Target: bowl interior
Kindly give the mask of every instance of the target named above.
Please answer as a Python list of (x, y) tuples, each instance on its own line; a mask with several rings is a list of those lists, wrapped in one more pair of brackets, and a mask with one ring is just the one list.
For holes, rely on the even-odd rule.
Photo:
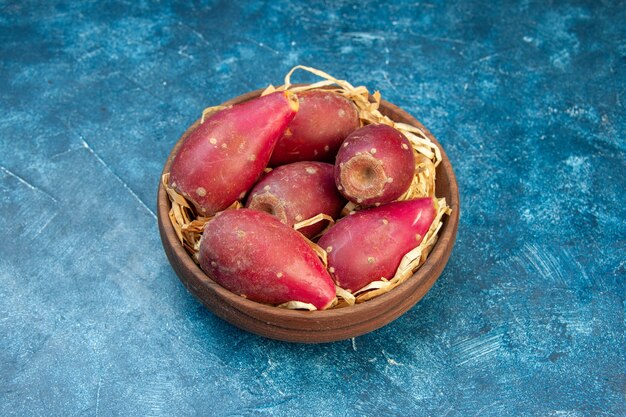
[[(443, 159), (436, 171), (436, 197), (444, 197), (452, 210), (451, 216), (444, 216), (438, 239), (426, 261), (413, 276), (389, 292), (367, 301), (350, 307), (321, 311), (308, 311), (288, 310), (258, 303), (239, 296), (223, 288), (202, 271), (182, 246), (169, 219), (170, 202), (161, 184), (158, 190), (158, 223), (163, 246), (173, 268), (187, 289), (215, 314), (234, 325), (248, 331), (267, 337), (286, 341), (310, 343), (328, 342), (350, 338), (372, 331), (383, 326), (401, 315), (421, 299), (432, 286), (441, 273), (450, 255), (456, 237), (459, 215), (459, 201), (458, 188), (452, 167), (442, 147), (427, 129), (413, 117), (398, 107), (383, 100), (380, 108), (381, 112), (397, 122), (407, 123), (421, 128), (426, 134), (441, 150)], [(185, 139), (199, 124), (199, 119), (186, 131), (175, 145), (164, 166), (163, 173), (169, 172), (172, 159)], [(263, 90), (257, 90), (227, 101), (224, 105), (240, 103), (258, 96)]]

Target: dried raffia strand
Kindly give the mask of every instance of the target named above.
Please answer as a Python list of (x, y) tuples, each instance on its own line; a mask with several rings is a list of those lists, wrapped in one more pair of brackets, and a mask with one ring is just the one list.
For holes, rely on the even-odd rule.
[(308, 219), (306, 219), (293, 225), (293, 229), (298, 230), (304, 228), (323, 221), (328, 221), (328, 222), (325, 228), (315, 236), (313, 238), (323, 235), (330, 227), (335, 224), (335, 220), (330, 216), (324, 213), (320, 213)]
[(351, 306), (355, 304), (356, 300), (355, 296), (353, 294), (346, 290), (338, 286), (335, 286), (337, 295), (340, 300), (340, 302), (346, 304), (346, 306)]
[(435, 197), (435, 167), (433, 161), (420, 154), (416, 154), (416, 165), (415, 174), (409, 189), (398, 199), (402, 201), (424, 197)]
[(201, 125), (205, 120), (207, 116), (219, 111), (223, 110), (229, 107), (230, 106), (224, 106), (218, 105), (220, 106), (214, 106), (206, 108), (203, 110), (201, 118)]
[(360, 289), (355, 292), (355, 297), (359, 295), (360, 294), (365, 293), (369, 291), (374, 292), (371, 290), (377, 290), (386, 289), (390, 288), (391, 284), (391, 282), (382, 276), (381, 279), (377, 281), (374, 281), (370, 283), (364, 287)]
[(349, 215), (360, 209), (360, 206), (359, 206), (353, 202), (349, 201), (344, 207), (340, 213), (340, 217), (344, 217)]
[[(356, 298), (349, 292), (341, 287), (335, 286), (337, 295), (331, 306), (327, 309), (341, 308), (351, 306), (355, 304)], [(314, 305), (298, 301), (289, 301), (276, 306), (280, 308), (292, 309), (313, 311), (318, 309)]]
[(176, 217), (175, 218), (173, 209), (170, 209), (169, 214), (170, 221), (172, 224), (179, 240), (183, 243), (183, 239), (182, 235), (178, 226), (178, 223)]
[[(162, 184), (168, 195), (171, 205), (169, 213), (170, 220), (180, 241), (184, 248), (188, 251), (196, 262), (199, 249), (199, 245), (203, 230), (206, 223), (211, 220), (214, 216), (208, 217), (196, 216), (194, 211), (185, 197), (178, 193), (168, 184), (169, 180), (169, 173), (162, 175)], [(237, 201), (226, 209), (238, 209), (242, 207), (241, 202)]]
[(173, 227), (180, 241), (184, 244), (181, 229), (181, 224), (183, 221), (181, 211), (181, 205), (179, 202), (178, 196), (183, 200), (185, 204), (187, 203), (182, 196), (179, 195), (172, 189), (168, 186), (169, 174), (168, 172), (162, 176), (162, 184), (167, 193), (171, 203), (171, 207), (169, 213), (169, 217)]
[(264, 96), (272, 93), (277, 91), (275, 87), (271, 84), (261, 93), (261, 96)]
[(313, 304), (301, 302), (302, 301), (289, 301), (276, 306), (276, 307), (294, 310), (301, 310), (314, 311), (318, 309), (313, 305)]
[(325, 250), (323, 249), (318, 245), (309, 239), (303, 236), (306, 242), (316, 254), (318, 257), (322, 262), (325, 268), (327, 268), (328, 267), (327, 254)]

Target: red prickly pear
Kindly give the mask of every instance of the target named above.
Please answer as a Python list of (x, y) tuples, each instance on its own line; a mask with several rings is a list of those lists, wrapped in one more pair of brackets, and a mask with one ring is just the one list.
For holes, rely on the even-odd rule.
[(270, 165), (275, 166), (301, 161), (322, 161), (333, 162), (338, 149), (342, 142), (349, 134), (360, 126), (359, 116), (355, 105), (349, 100), (334, 92), (322, 90), (309, 90), (298, 94), (300, 108), (298, 113), (291, 123), (283, 136), (278, 142), (270, 160)]
[(314, 305), (317, 309), (322, 310), (329, 307), (335, 299), (336, 293), (334, 284), (323, 264), (301, 235), (270, 214), (252, 209), (224, 210), (206, 224), (200, 244), (199, 261), (201, 268), (219, 284), (231, 291), (254, 301), (275, 305), (291, 301), (298, 301)]
[(410, 142), (402, 133), (392, 127), (382, 124), (373, 124), (362, 127), (350, 134), (343, 143), (337, 155), (335, 163), (335, 179), (337, 187), (347, 199), (364, 207), (388, 203), (400, 197), (409, 187), (413, 179), (415, 170), (415, 158)]
[(431, 198), (418, 199), (391, 203), (379, 207), (362, 210), (340, 220), (321, 237), (318, 243), (327, 252), (329, 270), (337, 285), (352, 292), (356, 292), (373, 281), (392, 278), (404, 255), (419, 245), (430, 227), (436, 215), (435, 199)]
[(245, 193), (256, 181), (265, 169), (275, 145), (298, 110), (298, 99), (290, 92), (277, 92), (236, 105), (221, 111), (207, 119), (190, 134), (179, 149), (171, 165), (169, 185), (193, 203), (200, 215), (210, 216), (226, 208), (238, 199), (244, 197)]
[[(322, 213), (326, 214), (336, 219), (339, 215), (346, 202), (336, 188), (334, 180), (334, 165), (320, 162), (297, 162), (281, 166), (273, 170), (258, 182), (252, 190), (249, 195), (246, 207), (259, 210), (265, 211), (277, 217), (284, 223), (291, 227), (296, 223)], [(325, 222), (321, 222), (298, 230), (304, 235), (310, 238), (314, 236), (322, 230)]]

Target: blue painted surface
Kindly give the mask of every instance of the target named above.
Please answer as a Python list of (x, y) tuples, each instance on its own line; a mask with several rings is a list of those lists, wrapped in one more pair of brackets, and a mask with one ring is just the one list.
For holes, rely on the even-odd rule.
[[(259, 3), (221, 2), (0, 2), (0, 376), (0, 415), (361, 415), (384, 416), (437, 415), (460, 416), (547, 415), (551, 416), (624, 415), (625, 367), (624, 315), (626, 226), (625, 169), (626, 4), (622, 1), (499, 2), (453, 0), (449, 2), (276, 2)], [(442, 276), (423, 301), (391, 325), (351, 341), (311, 346), (275, 342), (238, 330), (207, 312), (180, 284), (161, 249), (154, 212), (159, 173), (172, 145), (204, 108), (269, 83), (280, 84), (284, 74), (297, 63), (311, 65), (374, 90), (420, 119), (439, 139), (453, 162), (461, 189), (462, 214), (457, 245)]]

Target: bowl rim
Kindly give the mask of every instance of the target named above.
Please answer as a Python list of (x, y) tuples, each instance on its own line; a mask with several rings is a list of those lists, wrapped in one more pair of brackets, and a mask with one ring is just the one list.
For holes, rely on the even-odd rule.
[[(288, 330), (311, 327), (311, 330), (328, 331), (362, 327), (373, 318), (365, 312), (376, 311), (376, 316), (386, 315), (393, 317), (375, 328), (381, 327), (399, 316), (419, 301), (439, 277), (446, 264), (455, 241), (459, 219), (459, 193), (455, 175), (450, 162), (442, 146), (427, 128), (400, 107), (381, 99), (381, 112), (385, 113), (385, 108), (389, 112), (398, 114), (411, 124), (420, 128), (441, 150), (442, 160), (437, 169), (445, 172), (449, 188), (450, 199), (445, 200), (452, 210), (451, 214), (444, 217), (437, 241), (423, 265), (409, 278), (393, 290), (362, 303), (347, 307), (335, 309), (308, 311), (286, 309), (260, 303), (241, 297), (218, 284), (196, 264), (180, 242), (169, 219), (170, 201), (160, 181), (157, 196), (157, 217), (163, 246), (173, 267), (179, 278), (192, 293), (207, 307), (219, 316), (214, 304), (199, 295), (203, 291), (208, 291), (227, 302), (229, 308), (278, 328)], [(182, 135), (171, 150), (163, 168), (162, 175), (168, 172), (173, 159), (184, 140), (201, 123), (199, 118)], [(232, 98), (221, 105), (226, 106), (247, 101), (260, 95), (264, 90), (260, 89)], [(195, 284), (184, 278), (174, 265), (174, 261), (195, 278)], [(419, 298), (412, 300), (406, 293), (415, 293), (425, 290)], [(350, 322), (344, 326), (336, 327), (338, 323), (345, 322), (348, 317)], [(205, 288), (197, 288), (198, 283)], [(259, 331), (251, 330), (260, 335)], [(438, 178), (442, 178), (438, 171)], [(239, 325), (225, 318), (233, 324)]]

